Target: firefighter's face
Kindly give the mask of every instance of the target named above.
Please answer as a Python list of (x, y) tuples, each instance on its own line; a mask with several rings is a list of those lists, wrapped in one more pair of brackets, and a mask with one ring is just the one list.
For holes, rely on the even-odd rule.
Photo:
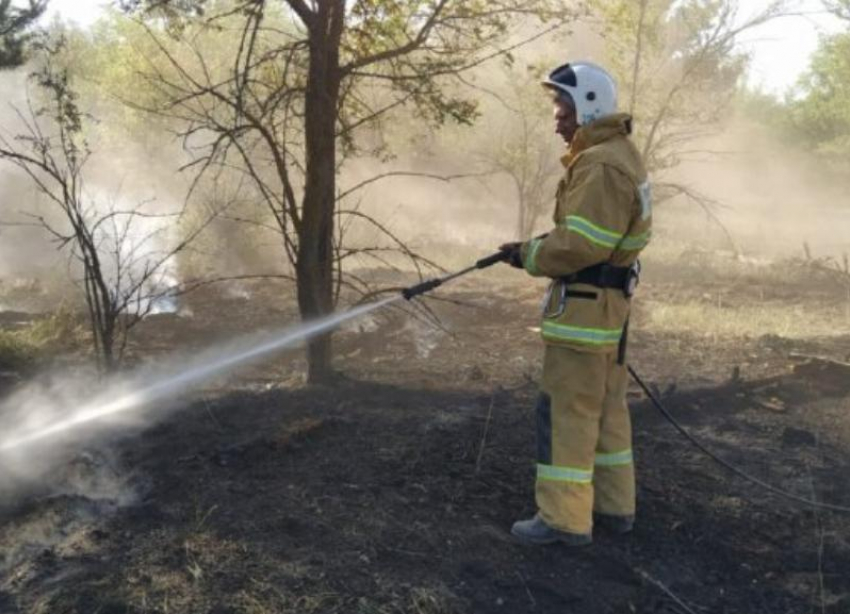
[(578, 128), (577, 116), (575, 107), (570, 97), (564, 94), (556, 94), (553, 99), (554, 107), (554, 118), (556, 126), (556, 133), (560, 135), (567, 145), (571, 143)]

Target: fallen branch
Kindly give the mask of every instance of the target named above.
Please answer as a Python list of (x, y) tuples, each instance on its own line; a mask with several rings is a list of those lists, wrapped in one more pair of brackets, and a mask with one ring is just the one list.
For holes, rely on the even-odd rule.
[(658, 580), (654, 578), (645, 571), (639, 568), (634, 568), (634, 571), (643, 579), (664, 592), (669, 597), (679, 606), (685, 610), (689, 614), (698, 614), (690, 607), (681, 599), (672, 592), (668, 587)]
[(475, 471), (476, 475), (480, 473), (482, 460), (490, 427), (496, 396), (498, 392), (498, 386), (493, 392), (491, 398), (487, 416), (477, 458)]
[(431, 173), (407, 171), (393, 171), (377, 175), (363, 181), (341, 192), (336, 198), (337, 202), (342, 201), (353, 193), (379, 181), (389, 178), (397, 177), (418, 178), (425, 178), (439, 181), (447, 183), (459, 179), (476, 178), (494, 174), (490, 172), (447, 175), (442, 175)]
[(850, 362), (839, 361), (839, 360), (823, 356), (813, 355), (795, 352), (791, 352), (788, 357), (793, 360), (806, 361), (823, 364), (824, 366), (828, 365), (837, 367), (850, 369)]

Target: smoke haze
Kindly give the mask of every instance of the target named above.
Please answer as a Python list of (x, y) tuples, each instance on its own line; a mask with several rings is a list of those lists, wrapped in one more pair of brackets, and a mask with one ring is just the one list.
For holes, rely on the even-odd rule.
[(93, 394), (92, 377), (58, 378), (42, 383), (33, 383), (18, 390), (0, 404), (0, 495), (15, 491), (41, 479), (84, 447), (115, 433), (127, 434), (154, 423), (180, 404), (185, 394), (191, 389), (276, 352), (299, 345), (312, 337), (377, 310), (401, 298), (395, 296), (379, 302), (365, 305), (283, 331), (261, 333), (214, 348), (190, 358), (174, 357), (153, 369), (123, 376), (119, 380), (98, 385)]

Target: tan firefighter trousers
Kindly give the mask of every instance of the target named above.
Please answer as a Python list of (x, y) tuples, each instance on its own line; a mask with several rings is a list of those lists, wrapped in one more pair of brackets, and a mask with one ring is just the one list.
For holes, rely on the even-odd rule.
[(567, 532), (586, 534), (591, 532), (593, 513), (620, 516), (635, 514), (635, 484), (630, 417), (626, 401), (627, 367), (618, 363), (618, 352), (590, 353), (553, 345), (546, 345), (541, 393), (537, 409), (537, 457), (536, 502), (542, 519), (551, 527)]

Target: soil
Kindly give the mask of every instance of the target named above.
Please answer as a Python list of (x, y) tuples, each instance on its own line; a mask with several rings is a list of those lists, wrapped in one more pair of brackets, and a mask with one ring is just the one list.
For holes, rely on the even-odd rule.
[[(206, 388), (159, 425), (80, 454), (59, 478), (112, 484), (113, 494), (35, 492), (0, 505), (0, 613), (86, 614), (247, 613), (441, 614), (552, 613), (850, 613), (850, 514), (814, 509), (774, 495), (723, 469), (675, 432), (635, 386), (630, 392), (639, 480), (639, 516), (634, 532), (624, 537), (596, 531), (593, 546), (529, 548), (514, 543), (508, 532), (513, 521), (533, 514), (534, 401), (542, 347), (536, 332), (539, 283), (486, 275), (453, 285), (434, 306), (445, 331), (396, 310), (348, 327), (336, 336), (338, 381), (327, 387), (303, 386), (303, 358), (295, 351)], [(725, 459), (758, 478), (801, 496), (850, 507), (850, 377), (842, 364), (850, 350), (850, 335), (792, 341), (777, 337), (706, 341), (704, 335), (644, 333), (638, 306), (629, 359), (686, 429)], [(280, 288), (250, 286), (243, 296), (210, 290), (191, 298), (192, 317), (160, 316), (147, 320), (136, 333), (131, 357), (136, 361), (207, 346), (212, 339), (277, 326), (293, 317)], [(771, 286), (738, 298), (789, 291)]]

